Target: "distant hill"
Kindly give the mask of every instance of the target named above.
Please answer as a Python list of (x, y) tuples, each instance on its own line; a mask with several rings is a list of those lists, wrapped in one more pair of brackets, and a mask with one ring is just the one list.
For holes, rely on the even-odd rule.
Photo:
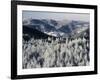
[(23, 36), (24, 40), (28, 40), (33, 37), (35, 38), (33, 39), (48, 39), (46, 38), (51, 37), (56, 38), (53, 36), (51, 36), (44, 33), (36, 29), (32, 28), (28, 26), (25, 26), (24, 24), (23, 29)]
[(51, 19), (32, 19), (24, 21), (23, 22), (23, 26), (27, 26), (27, 28), (29, 28), (33, 29), (32, 31), (32, 33), (34, 29), (36, 32), (37, 29), (37, 33), (39, 31), (45, 34), (45, 35), (57, 37), (61, 37), (65, 38), (74, 34), (74, 35), (78, 35), (82, 33), (81, 32), (85, 31), (88, 27), (89, 29), (89, 22), (79, 21), (73, 21), (75, 20), (70, 21), (66, 20), (58, 21)]

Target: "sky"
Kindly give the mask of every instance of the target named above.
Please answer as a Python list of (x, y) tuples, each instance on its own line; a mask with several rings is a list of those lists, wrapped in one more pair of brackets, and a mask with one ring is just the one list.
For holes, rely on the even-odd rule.
[(22, 20), (31, 19), (29, 18), (36, 19), (48, 19), (61, 20), (77, 20), (89, 22), (90, 20), (90, 14), (80, 13), (75, 13), (61, 12), (53, 12), (39, 11), (28, 11), (24, 10), (22, 13)]

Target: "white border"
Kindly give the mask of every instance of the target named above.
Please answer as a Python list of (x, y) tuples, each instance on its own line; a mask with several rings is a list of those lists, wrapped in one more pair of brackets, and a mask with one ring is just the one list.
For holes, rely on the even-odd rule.
[[(38, 74), (53, 73), (68, 72), (74, 72), (89, 71), (94, 71), (94, 10), (90, 9), (86, 9), (70, 8), (63, 8), (53, 7), (37, 6), (30, 6), (18, 5), (17, 8), (17, 26), (18, 24), (17, 29), (17, 39), (18, 43), (17, 50), (17, 75), (21, 75), (34, 74)], [(22, 10), (26, 10), (37, 11), (50, 11), (54, 12), (52, 11), (57, 12), (67, 12), (82, 13), (89, 13), (90, 15), (90, 66), (86, 66), (72, 67), (66, 67), (62, 68), (64, 67), (56, 68), (42, 68), (26, 69), (22, 69)]]

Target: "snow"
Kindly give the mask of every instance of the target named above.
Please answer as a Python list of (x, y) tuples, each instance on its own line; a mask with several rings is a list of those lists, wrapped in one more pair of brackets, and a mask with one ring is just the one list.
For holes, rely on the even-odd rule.
[(64, 43), (59, 43), (59, 39), (58, 41), (56, 40), (57, 41), (52, 40), (51, 43), (50, 43), (46, 41), (43, 42), (42, 39), (37, 39), (37, 40), (33, 38), (32, 38), (28, 41), (23, 40), (23, 67), (24, 69), (31, 68), (35, 68), (50, 67), (61, 67), (76, 66), (88, 66), (90, 61), (89, 58), (89, 50), (86, 48), (89, 48), (89, 44), (88, 40), (83, 37), (84, 38), (79, 38), (71, 40), (66, 39), (66, 42)]
[(77, 28), (76, 32), (79, 33), (80, 33), (88, 29), (88, 27), (80, 27), (82, 28)]

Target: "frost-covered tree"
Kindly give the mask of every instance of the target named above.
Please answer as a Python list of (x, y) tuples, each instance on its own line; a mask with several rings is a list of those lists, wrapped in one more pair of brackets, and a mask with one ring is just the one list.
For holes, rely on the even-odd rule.
[(90, 61), (89, 50), (89, 38), (85, 37), (83, 37), (87, 35), (85, 34), (84, 36), (73, 38), (74, 39), (68, 38), (67, 37), (65, 42), (61, 41), (63, 40), (58, 40), (58, 37), (56, 40), (46, 39), (35, 39), (34, 37), (30, 38), (31, 39), (27, 41), (23, 39), (23, 52), (22, 61), (23, 67), (24, 69), (29, 68), (33, 68), (48, 67), (60, 67), (75, 66), (88, 66)]

